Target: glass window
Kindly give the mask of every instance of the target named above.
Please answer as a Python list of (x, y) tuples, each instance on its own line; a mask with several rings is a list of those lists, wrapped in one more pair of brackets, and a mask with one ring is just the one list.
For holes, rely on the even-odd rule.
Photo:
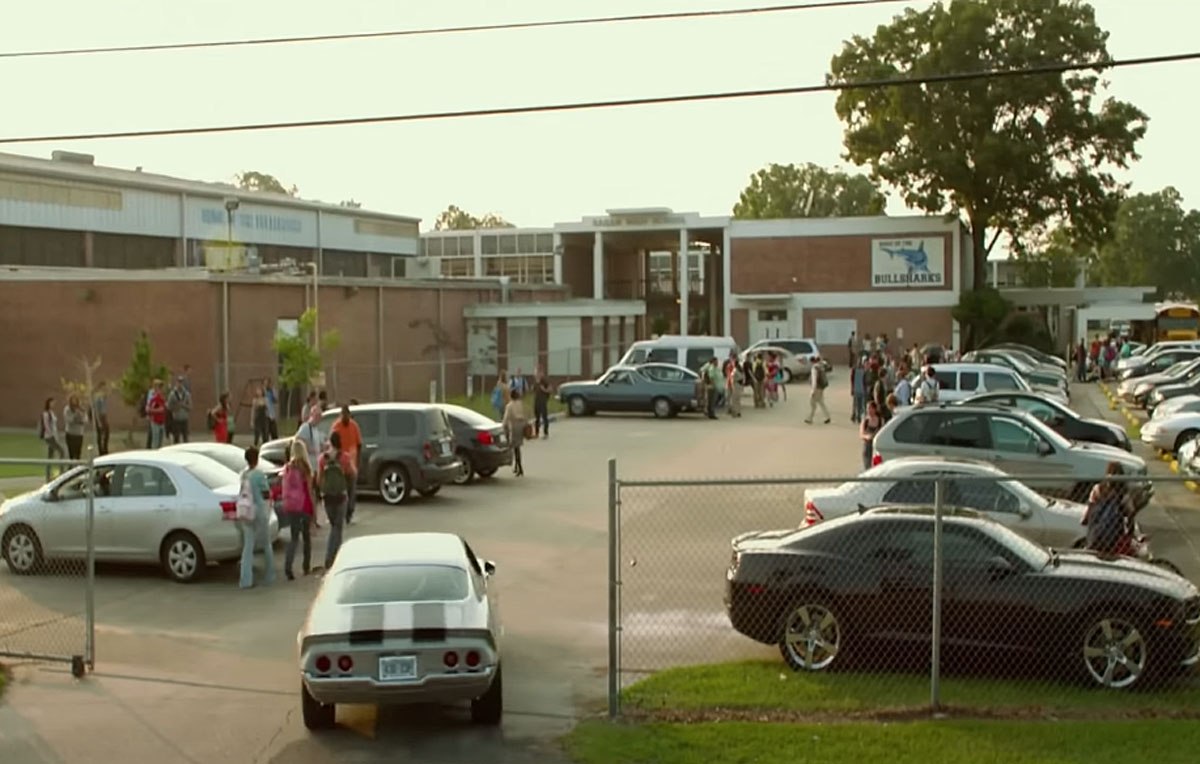
[(788, 321), (788, 310), (758, 310), (758, 321)]
[(529, 233), (517, 234), (517, 252), (524, 254), (532, 254), (537, 252), (536, 243), (536, 238), (535, 234)]
[(938, 416), (929, 429), (926, 441), (932, 445), (960, 448), (985, 448), (987, 444), (987, 437), (982, 419), (975, 414), (946, 414)]
[(498, 253), (498, 249), (497, 236), (493, 235), (481, 235), (481, 254), (486, 255), (494, 255)]
[(990, 421), (990, 429), (994, 449), (1001, 452), (1012, 453), (1033, 454), (1037, 453), (1040, 440), (1038, 435), (1018, 421), (1002, 417), (993, 417)]
[(540, 253), (553, 253), (554, 249), (553, 234), (545, 233), (545, 234), (536, 234), (536, 251)]
[(702, 366), (710, 361), (715, 355), (715, 351), (711, 348), (692, 348), (687, 350), (686, 357), (686, 367), (694, 371), (698, 371)]
[(647, 356), (647, 351), (643, 348), (638, 348), (633, 350), (632, 349), (628, 362), (631, 364), (641, 364), (646, 362)]
[(352, 568), (342, 572), (335, 578), (336, 600), (339, 604), (373, 604), (393, 602), (444, 602), (465, 600), (469, 593), (467, 574), (463, 569), (446, 565), (393, 565)]
[(943, 559), (946, 563), (971, 564), (982, 564), (998, 553), (986, 539), (975, 532), (971, 529), (952, 525), (948, 525), (943, 536), (943, 547), (942, 551)]
[(935, 483), (931, 481), (904, 480), (896, 483), (885, 493), (883, 500), (885, 504), (933, 504), (935, 500)]
[(514, 234), (498, 235), (499, 253), (503, 255), (507, 255), (516, 254), (517, 236)]
[(968, 391), (974, 391), (978, 389), (979, 385), (979, 376), (978, 372), (967, 372), (965, 371), (960, 374), (959, 382), (961, 390)]
[(458, 237), (447, 237), (441, 240), (443, 249), (442, 254), (443, 257), (457, 257), (459, 253), (458, 246)]
[(458, 238), (458, 251), (460, 256), (473, 256), (474, 252), (474, 236), (462, 236)]
[(628, 385), (634, 383), (631, 374), (627, 371), (623, 370), (619, 370), (609, 373), (605, 379), (605, 384), (616, 385)]
[(164, 471), (157, 467), (145, 465), (127, 465), (124, 469), (120, 491), (122, 496), (126, 497), (167, 496), (175, 495), (176, 491), (174, 485)]
[(646, 358), (647, 362), (653, 362), (678, 364), (678, 351), (674, 348), (652, 348), (649, 352)]
[(426, 418), (429, 432), (431, 437), (448, 436), (452, 436), (452, 429), (447, 414), (440, 408), (432, 406), (426, 410)]
[(1020, 503), (1016, 496), (1000, 483), (971, 480), (951, 481), (952, 503), (959, 506), (984, 512), (994, 512), (1015, 514), (1019, 511)]
[(441, 237), (432, 237), (424, 239), (425, 245), (425, 251), (428, 256), (440, 257), (443, 252), (443, 242)]
[(989, 391), (1014, 390), (1020, 389), (1018, 385), (1011, 375), (989, 372), (984, 375), (985, 388)]
[(377, 439), (380, 434), (380, 416), (378, 412), (360, 412), (352, 413), (352, 418), (359, 427), (361, 434), (365, 440), (370, 439)]
[(415, 411), (404, 410), (402, 411), (389, 411), (385, 413), (385, 425), (388, 437), (415, 437), (418, 432), (418, 419)]
[[(87, 490), (86, 471), (78, 467), (76, 473), (70, 476), (56, 489), (55, 494), (58, 499), (63, 501), (84, 498)], [(107, 465), (95, 468), (94, 477), (97, 489), (97, 496), (110, 496), (114, 494), (116, 466)]]
[(646, 366), (641, 369), (643, 375), (651, 380), (663, 382), (678, 382), (691, 381), (696, 378), (691, 376), (683, 369), (671, 367), (655, 366)]
[(1017, 401), (1017, 408), (1028, 412), (1044, 422), (1050, 423), (1056, 420), (1059, 416), (1058, 410), (1042, 401), (1030, 398), (1019, 398)]
[(917, 414), (902, 420), (893, 432), (893, 437), (896, 442), (903, 443), (920, 443), (923, 430), (930, 417)]
[(935, 377), (939, 384), (939, 389), (947, 391), (958, 390), (958, 376), (957, 372), (951, 371), (943, 371), (935, 369)]

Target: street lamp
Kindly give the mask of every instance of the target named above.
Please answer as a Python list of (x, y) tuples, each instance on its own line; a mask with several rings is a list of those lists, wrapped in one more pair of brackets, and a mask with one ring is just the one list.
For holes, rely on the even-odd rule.
[(227, 212), (227, 243), (232, 246), (233, 213), (239, 208), (240, 202), (237, 198), (227, 197), (223, 203)]
[(312, 270), (313, 279), (312, 284), (313, 292), (314, 328), (313, 344), (315, 350), (320, 351), (319, 336), (319, 263), (315, 262), (306, 263)]

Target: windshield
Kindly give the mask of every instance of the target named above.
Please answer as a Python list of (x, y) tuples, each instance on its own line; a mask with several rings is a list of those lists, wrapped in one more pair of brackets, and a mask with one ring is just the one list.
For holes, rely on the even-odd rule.
[(981, 524), (980, 529), (1019, 557), (1035, 569), (1042, 569), (1051, 561), (1051, 557), (1047, 549), (1021, 535), (994, 524)]
[(353, 605), (395, 602), (439, 602), (460, 601), (467, 598), (469, 593), (468, 575), (464, 569), (449, 565), (413, 564), (409, 565), (385, 565), (347, 569), (338, 574), (334, 582), (334, 595), (336, 603)]
[(497, 422), (473, 410), (460, 406), (450, 404), (446, 404), (444, 407), (447, 413), (471, 427), (480, 428), (493, 428), (497, 426)]

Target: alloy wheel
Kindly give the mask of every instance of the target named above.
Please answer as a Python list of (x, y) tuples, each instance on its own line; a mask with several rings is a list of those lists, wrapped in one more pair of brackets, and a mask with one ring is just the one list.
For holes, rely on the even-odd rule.
[(841, 641), (840, 625), (832, 611), (821, 604), (803, 604), (791, 611), (786, 622), (781, 646), (786, 652), (786, 656), (793, 667), (816, 671), (826, 669), (837, 656)]
[(671, 412), (671, 404), (666, 398), (655, 398), (653, 405), (655, 416), (659, 418), (666, 418), (670, 416)]
[(170, 544), (167, 551), (167, 564), (172, 576), (181, 581), (189, 580), (195, 576), (199, 565), (199, 557), (195, 545), (188, 539), (180, 537), (173, 540)]
[(408, 483), (404, 474), (397, 468), (390, 468), (384, 474), (381, 480), (381, 495), (388, 504), (401, 504), (408, 496)]
[(1143, 636), (1133, 623), (1122, 617), (1105, 617), (1095, 622), (1086, 632), (1083, 647), (1083, 657), (1086, 669), (1093, 681), (1102, 686), (1115, 689), (1128, 687), (1136, 683), (1145, 672), (1148, 659), (1147, 645)]
[(37, 549), (36, 542), (26, 531), (19, 530), (10, 535), (5, 552), (5, 558), (15, 571), (23, 573), (32, 571), (36, 564), (37, 558)]
[(587, 409), (586, 404), (582, 397), (578, 396), (573, 396), (569, 401), (570, 413), (574, 416), (581, 416), (586, 414)]

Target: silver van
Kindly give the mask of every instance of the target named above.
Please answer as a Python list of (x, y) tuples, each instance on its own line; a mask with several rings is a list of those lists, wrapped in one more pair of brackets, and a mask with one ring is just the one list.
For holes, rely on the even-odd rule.
[(939, 384), (938, 400), (947, 402), (960, 401), (980, 393), (1017, 390), (1030, 391), (1030, 385), (1012, 369), (994, 364), (982, 363), (947, 363), (934, 365), (935, 376)]
[(663, 335), (655, 339), (634, 342), (630, 348), (617, 365), (637, 365), (654, 362), (675, 364), (696, 371), (714, 357), (723, 362), (731, 353), (738, 354), (738, 345), (732, 337)]

